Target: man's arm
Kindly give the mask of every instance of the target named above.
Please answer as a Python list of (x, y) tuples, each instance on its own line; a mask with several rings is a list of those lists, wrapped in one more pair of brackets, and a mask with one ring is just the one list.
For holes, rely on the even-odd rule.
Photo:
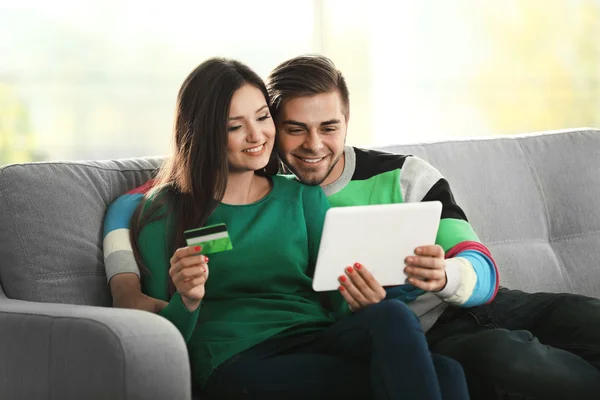
[(137, 309), (154, 313), (159, 313), (168, 303), (165, 301), (153, 298), (142, 293), (140, 280), (139, 276), (133, 273), (121, 273), (112, 277), (109, 283), (113, 301), (113, 307), (118, 308), (124, 308)]
[(103, 244), (104, 259), (107, 277), (113, 299), (113, 307), (138, 309), (156, 313), (160, 312), (166, 305), (165, 301), (153, 298), (144, 294), (141, 289), (140, 274), (133, 252), (129, 236), (129, 228), (131, 217), (145, 194), (152, 186), (154, 182), (150, 181), (145, 184), (133, 190), (122, 195), (109, 205), (104, 221)]
[(402, 169), (400, 179), (400, 188), (403, 202), (440, 201), (443, 206), (441, 219), (436, 242), (443, 250), (446, 256), (445, 264), (446, 286), (435, 295), (446, 302), (463, 307), (469, 307), (490, 302), (495, 297), (498, 287), (499, 280), (498, 273), (495, 263), (489, 251), (480, 241), (467, 219), (466, 215), (456, 202), (446, 179), (432, 166), (426, 162), (416, 157), (407, 157)]

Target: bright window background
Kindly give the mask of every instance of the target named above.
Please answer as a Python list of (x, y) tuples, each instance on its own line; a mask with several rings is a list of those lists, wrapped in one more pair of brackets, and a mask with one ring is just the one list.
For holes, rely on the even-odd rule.
[(0, 0), (0, 164), (55, 159), (101, 159), (166, 154), (169, 149), (176, 93), (183, 79), (195, 66), (208, 57), (223, 56), (240, 59), (264, 77), (281, 61), (299, 54), (317, 52), (331, 57), (347, 78), (351, 93), (351, 116), (348, 143), (362, 145), (420, 142), (461, 137), (487, 136), (583, 126), (600, 126), (600, 0), (505, 0), (501, 2), (421, 0), (408, 1), (292, 0), (217, 1), (181, 0), (160, 3), (148, 0), (18, 1)]

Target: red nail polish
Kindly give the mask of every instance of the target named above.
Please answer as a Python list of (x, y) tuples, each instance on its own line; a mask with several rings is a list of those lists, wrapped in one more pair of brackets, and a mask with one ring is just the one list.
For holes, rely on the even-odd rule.
[(356, 263), (355, 262), (354, 267), (358, 270), (360, 270), (362, 266), (360, 265), (362, 264)]
[(200, 246), (195, 246), (194, 249), (197, 253), (198, 252), (202, 250), (202, 247)]
[(204, 267), (202, 267), (202, 271), (205, 272), (206, 272), (206, 268)]
[(204, 256), (206, 264), (207, 263), (209, 262), (209, 258), (206, 256)]
[(343, 286), (340, 286), (339, 289), (342, 293), (345, 289)]
[(346, 276), (340, 276), (340, 281), (344, 282), (348, 281), (347, 280)]
[(346, 268), (346, 270), (348, 273), (352, 273), (355, 271), (351, 268), (353, 267), (350, 267)]

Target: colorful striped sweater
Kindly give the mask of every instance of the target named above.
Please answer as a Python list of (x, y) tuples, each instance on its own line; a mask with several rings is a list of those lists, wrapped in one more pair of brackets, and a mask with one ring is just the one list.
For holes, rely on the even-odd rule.
[[(447, 285), (441, 292), (433, 294), (407, 284), (386, 289), (390, 298), (397, 298), (407, 303), (420, 319), (425, 332), (432, 326), (448, 304), (464, 307), (469, 307), (487, 303), (495, 297), (499, 283), (498, 272), (491, 254), (478, 238), (462, 210), (456, 203), (448, 183), (434, 167), (417, 157), (346, 147), (344, 170), (340, 178), (333, 183), (322, 188), (332, 207), (428, 201), (438, 200), (443, 203), (442, 217), (436, 241), (446, 252)], [(104, 256), (108, 281), (117, 273), (130, 272), (140, 274), (129, 243), (129, 221), (137, 205), (144, 195), (154, 185), (152, 180), (120, 197), (110, 205), (105, 221), (104, 232)]]
[(462, 209), (456, 203), (448, 182), (437, 169), (418, 157), (356, 148), (347, 146), (345, 150), (345, 164), (341, 177), (323, 189), (332, 207), (430, 201), (441, 201), (443, 208), (436, 243), (442, 247), (446, 253), (446, 265), (447, 285), (440, 293), (429, 293), (410, 285), (403, 285), (387, 289), (388, 296), (404, 300), (417, 315), (425, 332), (432, 326), (448, 304), (464, 307), (470, 307), (490, 302), (495, 297), (499, 284), (498, 272), (494, 261), (489, 251), (479, 240)]

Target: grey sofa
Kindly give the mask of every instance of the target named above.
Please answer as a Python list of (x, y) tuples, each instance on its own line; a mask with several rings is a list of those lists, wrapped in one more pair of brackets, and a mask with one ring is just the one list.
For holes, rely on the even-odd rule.
[[(145, 182), (161, 160), (157, 158), (107, 161), (63, 162), (11, 165), (0, 168), (0, 399), (191, 399), (190, 371), (185, 344), (176, 329), (161, 317), (141, 311), (113, 309), (103, 267), (101, 232), (105, 207), (119, 195)], [(386, 147), (390, 151), (418, 155), (436, 166), (450, 181), (458, 201), (463, 207), (483, 242), (489, 246), (501, 271), (501, 285), (531, 291), (565, 291), (600, 297), (600, 134), (595, 128), (490, 139), (453, 141), (419, 145)]]

